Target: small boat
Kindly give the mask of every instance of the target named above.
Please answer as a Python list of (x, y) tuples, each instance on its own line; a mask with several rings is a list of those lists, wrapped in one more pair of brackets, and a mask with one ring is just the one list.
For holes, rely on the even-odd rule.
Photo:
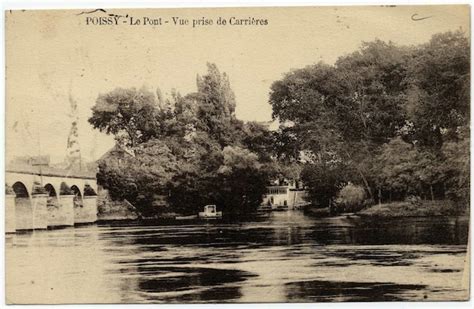
[(203, 212), (199, 212), (199, 218), (208, 219), (215, 219), (222, 218), (222, 213), (221, 211), (217, 211), (216, 205), (206, 205), (205, 207), (204, 205), (204, 210)]
[(175, 219), (178, 220), (191, 220), (196, 219), (199, 217), (196, 215), (190, 215), (186, 216), (176, 216)]

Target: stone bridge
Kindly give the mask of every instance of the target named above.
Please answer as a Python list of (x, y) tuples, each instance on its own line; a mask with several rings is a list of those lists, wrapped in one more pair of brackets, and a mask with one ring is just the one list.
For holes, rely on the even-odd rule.
[(5, 204), (6, 218), (6, 233), (21, 230), (46, 229), (49, 227), (70, 226), (81, 223), (91, 223), (97, 221), (97, 184), (95, 174), (59, 169), (48, 166), (14, 165), (6, 165), (6, 200)]

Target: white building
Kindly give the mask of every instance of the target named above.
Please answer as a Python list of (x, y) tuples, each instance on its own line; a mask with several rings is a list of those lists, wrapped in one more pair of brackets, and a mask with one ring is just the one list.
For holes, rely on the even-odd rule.
[(275, 185), (267, 187), (267, 192), (263, 199), (262, 206), (264, 208), (271, 208), (271, 210), (287, 210), (296, 209), (304, 206), (308, 204), (305, 199), (307, 193), (304, 189), (296, 187), (295, 182), (291, 182), (287, 185)]

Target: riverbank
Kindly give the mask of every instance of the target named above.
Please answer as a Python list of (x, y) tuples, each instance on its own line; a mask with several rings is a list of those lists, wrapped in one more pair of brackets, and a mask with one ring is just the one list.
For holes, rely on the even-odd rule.
[[(462, 208), (449, 200), (425, 200), (416, 202), (402, 201), (370, 206), (352, 214), (363, 217), (397, 218), (398, 217), (421, 217), (444, 216), (459, 216), (468, 215), (468, 207)], [(126, 201), (107, 201), (107, 203), (103, 203), (99, 206), (98, 221), (106, 222), (107, 221), (128, 221), (132, 220), (149, 221), (174, 221), (178, 214), (171, 212), (161, 214), (155, 217), (144, 217), (140, 216), (135, 207)], [(323, 208), (314, 208), (309, 207), (303, 212), (311, 217), (330, 217), (335, 215), (330, 212), (329, 207)], [(258, 217), (257, 213), (250, 213), (245, 215), (237, 216), (237, 218), (243, 217), (246, 219)], [(236, 221), (234, 215), (231, 221)]]
[(452, 216), (467, 215), (466, 208), (462, 209), (449, 200), (438, 200), (432, 201), (426, 200), (415, 203), (403, 201), (401, 202), (394, 202), (371, 206), (358, 212), (357, 215), (364, 217), (379, 217), (383, 218), (396, 217), (419, 217), (442, 216)]

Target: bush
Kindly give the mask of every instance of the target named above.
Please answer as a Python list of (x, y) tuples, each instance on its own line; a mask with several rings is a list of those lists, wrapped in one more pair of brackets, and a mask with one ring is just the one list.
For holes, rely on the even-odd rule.
[(407, 202), (413, 205), (420, 206), (422, 201), (420, 197), (415, 195), (409, 195), (409, 196), (405, 198), (405, 202)]
[(337, 209), (341, 212), (348, 212), (357, 211), (361, 209), (363, 205), (365, 198), (365, 193), (364, 189), (360, 186), (355, 185), (351, 183), (349, 183), (340, 190), (337, 196), (336, 203)]

